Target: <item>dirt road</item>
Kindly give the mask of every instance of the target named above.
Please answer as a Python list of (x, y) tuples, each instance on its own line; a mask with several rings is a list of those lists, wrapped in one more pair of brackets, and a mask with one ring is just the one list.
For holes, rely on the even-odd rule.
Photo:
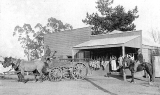
[[(101, 76), (97, 77), (89, 77), (84, 80), (77, 81), (73, 80), (65, 80), (58, 82), (54, 82), (46, 81), (41, 83), (39, 82), (35, 83), (34, 81), (30, 81), (27, 83), (26, 84), (22, 83), (18, 83), (16, 80), (12, 79), (1, 79), (0, 82), (0, 95), (160, 95), (160, 83), (156, 82), (151, 86), (147, 84), (147, 79), (139, 79), (135, 81), (137, 82), (136, 84), (132, 84), (128, 82), (124, 82), (124, 81), (117, 77), (112, 77), (108, 78)], [(129, 78), (128, 81), (130, 80)]]

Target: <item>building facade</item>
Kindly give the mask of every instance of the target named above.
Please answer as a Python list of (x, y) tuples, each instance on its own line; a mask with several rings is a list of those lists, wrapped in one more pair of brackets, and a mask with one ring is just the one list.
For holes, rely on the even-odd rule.
[(144, 39), (142, 36), (142, 31), (127, 31), (129, 32), (113, 31), (112, 33), (108, 34), (95, 35), (91, 35), (91, 27), (86, 27), (82, 28), (76, 29), (60, 32), (58, 32), (50, 34), (45, 35), (44, 40), (44, 44), (49, 46), (52, 51), (57, 51), (57, 56), (64, 56), (78, 58), (94, 58), (110, 56), (114, 54), (117, 57), (121, 55), (131, 54), (136, 56), (138, 48), (139, 49), (141, 49), (144, 56), (144, 60), (147, 62), (151, 62), (151, 58), (152, 50), (154, 50), (160, 47), (159, 45), (154, 43), (155, 42), (150, 42), (150, 40)]
[[(155, 43), (148, 39), (143, 37), (142, 35), (142, 31), (128, 31), (124, 32), (120, 31), (114, 31), (108, 34), (92, 35), (91, 34), (91, 27), (83, 27), (85, 28), (80, 28), (66, 31), (58, 32), (50, 34), (45, 35), (44, 38), (44, 44), (49, 46), (52, 52), (57, 51), (56, 56), (63, 59), (70, 58), (77, 58), (81, 59), (88, 58), (92, 60), (97, 60), (101, 59), (110, 60), (110, 57), (114, 56), (118, 58), (119, 56), (131, 55), (133, 56), (136, 61), (137, 52), (140, 48), (141, 49), (144, 59), (145, 62), (152, 62), (152, 55), (155, 55), (155, 51), (156, 52), (160, 50), (160, 45)], [(157, 67), (159, 64), (160, 63), (156, 63)], [(159, 72), (160, 74), (160, 71), (156, 71)]]

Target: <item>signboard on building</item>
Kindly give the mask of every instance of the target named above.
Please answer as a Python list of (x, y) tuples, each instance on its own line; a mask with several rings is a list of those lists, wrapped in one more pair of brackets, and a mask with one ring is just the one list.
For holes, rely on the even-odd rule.
[(155, 71), (155, 77), (160, 77), (160, 56), (155, 56), (154, 59), (154, 63), (155, 67), (153, 68), (155, 68), (154, 73)]

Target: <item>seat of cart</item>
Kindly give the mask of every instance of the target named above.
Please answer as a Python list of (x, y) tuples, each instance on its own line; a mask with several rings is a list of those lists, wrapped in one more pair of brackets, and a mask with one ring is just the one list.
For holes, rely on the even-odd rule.
[(49, 68), (60, 67), (69, 67), (73, 66), (73, 62), (70, 61), (72, 60), (64, 59), (51, 59), (51, 60), (49, 64)]

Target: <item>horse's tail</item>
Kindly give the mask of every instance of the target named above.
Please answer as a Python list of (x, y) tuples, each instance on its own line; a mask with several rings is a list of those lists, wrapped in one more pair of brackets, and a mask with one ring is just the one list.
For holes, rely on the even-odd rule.
[(149, 70), (150, 72), (151, 70), (152, 75), (154, 73), (153, 70), (153, 64), (148, 62), (142, 62), (145, 64), (145, 68)]

